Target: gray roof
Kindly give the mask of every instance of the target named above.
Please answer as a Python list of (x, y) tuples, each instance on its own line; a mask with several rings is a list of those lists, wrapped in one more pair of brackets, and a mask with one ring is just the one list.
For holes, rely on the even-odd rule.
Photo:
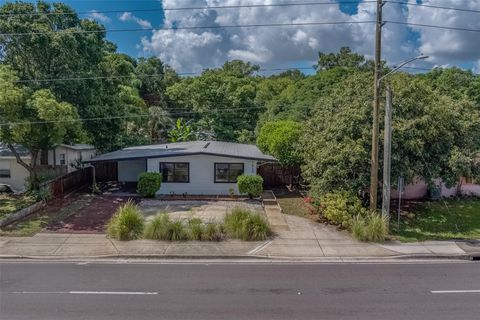
[[(13, 152), (8, 148), (7, 144), (3, 143), (0, 142), (0, 157), (11, 157), (15, 156)], [(15, 144), (13, 145), (16, 151), (18, 152), (21, 157), (29, 157), (30, 155), (29, 151), (24, 147), (20, 145)]]
[(133, 159), (147, 158), (168, 157), (201, 154), (221, 156), (248, 159), (270, 161), (277, 161), (274, 157), (264, 154), (254, 145), (215, 141), (193, 141), (189, 142), (183, 142), (163, 144), (131, 147), (101, 155), (86, 161), (87, 162), (115, 161)]
[(74, 150), (92, 150), (96, 148), (92, 145), (86, 144), (71, 144), (73, 145), (65, 144), (61, 144), (60, 146)]

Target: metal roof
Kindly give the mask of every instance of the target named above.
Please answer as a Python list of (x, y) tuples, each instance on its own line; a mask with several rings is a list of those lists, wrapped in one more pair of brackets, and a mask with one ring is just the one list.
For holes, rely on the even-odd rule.
[(96, 148), (92, 145), (86, 144), (74, 144), (70, 145), (66, 144), (60, 144), (59, 146), (67, 148), (74, 150), (92, 150)]
[[(6, 143), (4, 143), (0, 142), (0, 157), (13, 157), (15, 156), (13, 152), (9, 149)], [(30, 152), (24, 147), (20, 145), (16, 144), (13, 145), (15, 149), (21, 157), (30, 157)]]
[(139, 146), (126, 148), (112, 152), (100, 155), (94, 158), (84, 161), (87, 162), (115, 161), (134, 159), (147, 158), (182, 156), (201, 154), (221, 156), (248, 159), (270, 161), (277, 161), (274, 157), (264, 154), (254, 145), (215, 141), (192, 141), (190, 142), (183, 142), (163, 144)]

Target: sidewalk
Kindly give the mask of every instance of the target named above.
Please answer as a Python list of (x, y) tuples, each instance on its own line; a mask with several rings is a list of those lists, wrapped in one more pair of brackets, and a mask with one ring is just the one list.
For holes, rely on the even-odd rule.
[(316, 223), (310, 220), (292, 216), (284, 215), (288, 228), (282, 226), (274, 230), (277, 235), (271, 240), (260, 242), (246, 242), (238, 240), (230, 240), (219, 242), (199, 242), (195, 241), (181, 242), (171, 242), (147, 240), (128, 241), (124, 242), (108, 239), (105, 235), (77, 234), (40, 233), (32, 237), (0, 237), (0, 258), (44, 258), (73, 259), (111, 257), (179, 258), (183, 257), (224, 258), (262, 258), (299, 260), (303, 259), (316, 260), (323, 260), (339, 258), (363, 258), (367, 259), (380, 258), (417, 258), (422, 257), (467, 258), (471, 256), (480, 256), (480, 245), (470, 245), (466, 242), (444, 241), (435, 241), (403, 244), (398, 242), (389, 242), (381, 244), (365, 243), (354, 240), (347, 232), (338, 231), (333, 227)]

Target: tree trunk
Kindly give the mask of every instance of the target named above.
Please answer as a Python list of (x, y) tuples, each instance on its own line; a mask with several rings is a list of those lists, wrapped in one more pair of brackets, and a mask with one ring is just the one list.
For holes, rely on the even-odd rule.
[(34, 190), (38, 189), (37, 172), (37, 163), (38, 151), (30, 151), (31, 155), (31, 162), (32, 163), (28, 164), (22, 159), (20, 155), (12, 144), (8, 143), (7, 145), (14, 155), (16, 159), (17, 163), (24, 167), (29, 173), (30, 177), (30, 184), (29, 188)]
[(462, 185), (463, 179), (461, 176), (458, 180), (457, 186), (456, 189), (456, 196), (459, 197), (462, 195)]

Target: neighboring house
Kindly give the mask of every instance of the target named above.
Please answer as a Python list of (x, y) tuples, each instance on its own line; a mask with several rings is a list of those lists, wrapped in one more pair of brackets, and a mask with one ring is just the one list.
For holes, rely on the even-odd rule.
[(232, 189), (235, 194), (239, 193), (236, 183), (238, 175), (256, 175), (258, 163), (277, 161), (274, 157), (264, 154), (254, 145), (214, 141), (194, 141), (176, 143), (131, 147), (98, 156), (85, 162), (96, 163), (117, 162), (118, 182), (137, 182), (140, 174), (144, 172), (160, 172), (162, 176), (162, 183), (158, 194), (222, 195), (229, 194)]
[[(71, 172), (76, 170), (75, 165), (85, 160), (90, 159), (95, 156), (96, 152), (94, 147), (90, 145), (82, 144), (66, 145), (62, 144), (57, 146), (53, 149), (46, 152), (42, 152), (38, 158), (38, 164), (40, 167), (40, 174), (44, 173), (50, 175), (58, 175), (64, 173)], [(0, 143), (0, 184), (4, 184), (8, 185), (15, 191), (20, 192), (25, 190), (26, 184), (26, 180), (29, 176), (29, 172), (21, 165), (17, 161), (15, 156), (5, 144)], [(29, 151), (24, 147), (16, 145), (15, 147), (23, 161), (30, 164), (31, 158)]]
[(96, 154), (96, 149), (92, 145), (84, 144), (78, 144), (70, 145), (62, 144), (57, 146), (53, 149), (48, 151), (48, 155), (45, 163), (41, 163), (56, 166), (67, 165), (67, 172), (71, 172), (76, 170), (75, 165), (81, 163), (86, 160), (92, 159)]
[[(425, 198), (429, 196), (428, 191), (428, 186), (423, 179), (417, 179), (417, 181), (405, 186), (402, 195), (402, 199), (412, 200), (417, 199), (421, 199)], [(463, 178), (461, 189), (462, 195), (467, 196), (480, 196), (480, 184), (472, 179), (468, 178)], [(457, 195), (457, 187), (447, 188), (441, 181), (437, 181), (438, 185), (442, 184), (441, 185), (441, 197), (451, 197)], [(391, 199), (398, 199), (398, 191), (392, 188), (392, 192)]]
[[(15, 191), (23, 191), (25, 188), (25, 184), (26, 180), (29, 176), (29, 172), (21, 165), (17, 161), (15, 156), (7, 146), (1, 143), (0, 144), (0, 184), (4, 184), (8, 185)], [(17, 150), (22, 160), (29, 164), (31, 158), (29, 153), (26, 149), (21, 146), (16, 146), (16, 150)]]

